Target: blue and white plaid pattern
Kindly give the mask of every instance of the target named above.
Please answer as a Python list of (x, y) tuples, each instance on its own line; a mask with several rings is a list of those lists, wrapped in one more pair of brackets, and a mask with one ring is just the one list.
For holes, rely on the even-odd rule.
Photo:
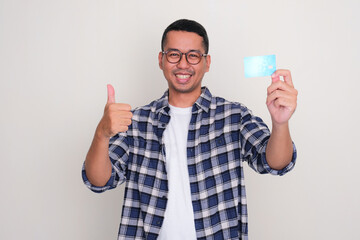
[[(221, 98), (212, 96), (208, 89), (204, 87), (201, 95), (193, 106), (191, 121), (189, 127), (187, 148), (188, 170), (190, 180), (192, 201), (197, 238), (202, 240), (209, 239), (247, 239), (248, 231), (247, 208), (243, 168), (243, 161), (247, 162), (256, 172), (283, 175), (294, 167), (296, 156), (295, 144), (292, 162), (282, 170), (278, 171), (270, 168), (265, 159), (265, 148), (270, 135), (269, 130), (260, 118), (253, 116), (249, 110), (241, 104), (227, 101)], [(85, 183), (93, 192), (101, 192), (115, 187), (126, 181), (125, 194), (118, 239), (156, 239), (162, 225), (167, 201), (168, 187), (165, 158), (165, 147), (162, 136), (165, 129), (170, 120), (168, 101), (168, 91), (163, 97), (143, 107), (134, 110), (132, 124), (126, 133), (120, 133), (110, 139), (109, 152), (113, 168), (111, 177), (105, 187), (96, 187), (88, 181), (83, 167), (82, 175)]]

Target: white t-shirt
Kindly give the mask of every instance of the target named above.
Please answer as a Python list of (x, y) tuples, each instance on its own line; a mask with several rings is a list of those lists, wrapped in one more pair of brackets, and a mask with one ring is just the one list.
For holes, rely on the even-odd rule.
[(196, 233), (194, 219), (188, 170), (187, 163), (187, 141), (188, 129), (191, 117), (191, 111), (192, 107), (186, 108), (179, 108), (170, 105), (170, 114), (171, 118), (169, 123), (164, 132), (164, 138), (166, 158), (166, 166), (168, 181), (169, 192), (165, 215), (158, 239), (161, 240), (192, 240), (196, 239)]

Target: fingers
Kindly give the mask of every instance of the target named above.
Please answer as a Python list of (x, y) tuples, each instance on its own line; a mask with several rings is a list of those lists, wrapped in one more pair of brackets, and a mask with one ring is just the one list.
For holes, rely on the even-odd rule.
[(275, 90), (269, 95), (268, 95), (267, 99), (266, 104), (269, 105), (272, 103), (274, 103), (275, 107), (285, 107), (291, 110), (294, 110), (296, 106), (296, 95), (290, 94), (284, 91), (280, 90)]
[(293, 87), (294, 87), (292, 80), (291, 73), (289, 70), (285, 69), (278, 69), (273, 73), (271, 77), (272, 77), (272, 81), (273, 83), (278, 81), (280, 80), (280, 76), (282, 76), (284, 80), (284, 82)]
[(110, 104), (107, 104), (107, 107), (104, 109), (110, 109), (112, 111), (125, 111), (130, 112), (131, 110), (131, 106), (129, 104), (121, 103), (114, 103)]
[[(290, 93), (296, 95), (297, 95), (297, 91), (294, 87), (292, 80), (291, 73), (289, 70), (283, 69), (278, 69), (280, 70), (276, 70), (271, 77), (272, 79), (272, 84), (268, 87), (267, 92), (269, 96), (273, 91), (274, 91), (279, 89)], [(283, 77), (284, 81), (280, 81), (280, 77)]]
[(268, 96), (266, 102), (267, 106), (268, 105), (273, 101), (277, 99), (286, 99), (290, 102), (295, 102), (296, 104), (297, 99), (298, 91), (294, 88), (289, 87), (285, 85), (277, 86), (277, 83), (273, 83), (268, 89)]
[(128, 130), (128, 128), (132, 123), (132, 117), (133, 115), (131, 111), (126, 106), (126, 110), (119, 110), (116, 105), (120, 105), (118, 104), (111, 104), (106, 110), (104, 113), (103, 117), (99, 124), (101, 125), (101, 130), (103, 135), (109, 138), (120, 132), (124, 132)]
[(109, 112), (108, 115), (108, 124), (107, 128), (109, 129), (109, 136), (112, 136), (118, 133), (119, 132), (123, 132), (127, 131), (132, 122), (132, 113), (128, 111), (117, 111), (115, 112)]
[[(296, 108), (296, 105), (298, 92), (294, 87), (292, 80), (290, 71), (288, 70), (281, 69), (274, 72), (275, 73), (271, 76), (272, 78), (272, 84), (268, 87), (267, 92), (268, 98), (267, 96), (266, 104), (269, 106), (272, 102), (275, 106), (276, 107), (281, 107), (279, 106), (285, 107), (292, 110)], [(284, 81), (280, 81), (280, 80), (281, 75), (284, 79)]]
[(115, 103), (115, 92), (113, 86), (110, 84), (108, 84), (107, 87), (108, 98), (107, 102), (108, 104), (113, 103)]
[(291, 94), (297, 95), (297, 90), (292, 86), (288, 85), (288, 84), (281, 81), (276, 81), (278, 82), (273, 82), (267, 89), (267, 95), (269, 95), (273, 93), (274, 91), (279, 90), (287, 92)]

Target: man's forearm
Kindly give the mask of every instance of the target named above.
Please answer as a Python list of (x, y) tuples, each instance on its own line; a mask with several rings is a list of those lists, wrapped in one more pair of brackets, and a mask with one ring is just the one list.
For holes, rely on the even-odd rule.
[(292, 159), (293, 149), (292, 142), (289, 130), (288, 123), (281, 125), (277, 125), (273, 124), (272, 132), (266, 149), (266, 158), (268, 163), (271, 168), (278, 170), (282, 169), (290, 163)]
[(109, 145), (109, 139), (99, 135), (96, 132), (85, 161), (85, 169), (87, 177), (92, 184), (96, 186), (104, 186), (110, 178), (112, 169), (111, 162), (110, 162), (108, 149)]

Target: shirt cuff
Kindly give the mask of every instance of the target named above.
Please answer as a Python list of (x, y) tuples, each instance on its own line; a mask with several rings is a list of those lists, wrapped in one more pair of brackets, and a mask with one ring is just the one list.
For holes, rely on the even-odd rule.
[[(297, 151), (294, 143), (292, 143), (293, 147), (293, 150), (292, 159), (290, 163), (282, 169), (281, 170), (277, 170), (270, 167), (266, 159), (266, 157), (265, 150), (264, 151), (261, 158), (263, 159), (261, 160), (265, 171), (273, 175), (277, 175), (281, 176), (287, 173), (293, 169), (295, 165), (297, 156)], [(265, 149), (267, 148), (263, 148)]]
[(114, 188), (114, 180), (115, 172), (113, 167), (110, 179), (108, 181), (105, 186), (100, 187), (95, 185), (91, 184), (86, 175), (85, 166), (85, 162), (83, 163), (82, 172), (82, 178), (85, 185), (92, 191), (97, 193), (101, 193), (109, 189)]

